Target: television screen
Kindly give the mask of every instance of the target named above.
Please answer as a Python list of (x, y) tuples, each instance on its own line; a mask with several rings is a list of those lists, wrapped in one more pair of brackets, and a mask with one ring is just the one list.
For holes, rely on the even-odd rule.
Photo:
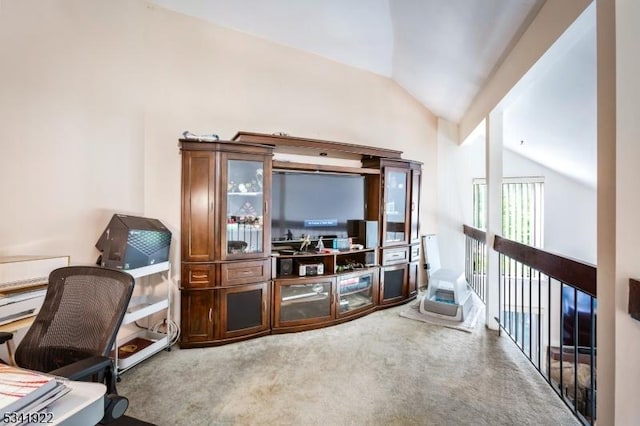
[(364, 177), (359, 175), (282, 172), (273, 172), (271, 212), (272, 216), (272, 240), (277, 241), (292, 239), (296, 240), (308, 235), (312, 238), (329, 235), (341, 237), (347, 237), (347, 220), (354, 219), (364, 220), (365, 190)]
[[(562, 290), (563, 340), (563, 345), (583, 347), (590, 347), (592, 343), (591, 339), (592, 333), (594, 336), (593, 343), (594, 347), (596, 346), (595, 331), (595, 320), (597, 301), (588, 294), (569, 286), (564, 285)], [(594, 318), (592, 328), (591, 316), (591, 312), (593, 312)], [(577, 343), (575, 339), (576, 326), (577, 328)], [(593, 301), (593, 311), (592, 310), (592, 299)], [(576, 320), (576, 310), (577, 312), (577, 323)]]

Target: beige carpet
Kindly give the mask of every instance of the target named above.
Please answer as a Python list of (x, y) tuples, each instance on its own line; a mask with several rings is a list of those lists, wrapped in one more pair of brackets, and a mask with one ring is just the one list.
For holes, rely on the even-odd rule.
[(398, 313), (407, 306), (399, 306), (333, 327), (299, 333), (269, 336), (214, 348), (163, 351), (123, 374), (119, 389), (131, 402), (128, 415), (161, 425), (561, 425), (579, 424), (564, 404), (506, 337), (499, 337), (479, 324), (478, 332), (467, 333), (401, 318)]

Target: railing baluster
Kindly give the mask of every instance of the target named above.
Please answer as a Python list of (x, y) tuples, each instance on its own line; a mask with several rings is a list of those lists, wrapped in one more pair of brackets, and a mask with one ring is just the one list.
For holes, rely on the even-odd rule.
[(596, 417), (596, 400), (595, 396), (596, 392), (595, 379), (595, 365), (596, 343), (596, 327), (595, 302), (595, 298), (590, 296), (590, 317), (591, 321), (590, 352), (590, 380), (589, 407), (588, 414), (590, 418), (590, 423), (593, 424)]
[(551, 289), (551, 279), (547, 274), (547, 285), (548, 289), (547, 306), (548, 317), (547, 326), (548, 327), (547, 334), (547, 360), (548, 380), (550, 383), (552, 378), (551, 373), (551, 298), (552, 294)]
[(504, 278), (502, 272), (502, 267), (503, 255), (499, 253), (498, 258), (498, 278), (499, 276), (498, 287), (499, 294), (498, 301), (499, 305), (498, 314), (498, 327), (499, 335), (501, 335), (501, 331), (503, 326), (503, 321), (504, 299)]
[[(596, 404), (596, 302), (595, 267), (545, 252), (545, 251), (496, 236), (493, 249), (498, 252), (498, 313), (499, 333), (505, 332), (570, 408), (583, 424), (595, 424)], [(487, 248), (485, 243), (486, 235), (483, 231), (465, 226), (465, 273), (476, 294), (484, 301), (488, 282), (486, 272)], [(538, 204), (542, 205), (542, 187), (537, 187), (524, 194), (523, 189), (508, 185), (505, 190), (521, 196), (505, 208), (516, 215), (510, 215), (505, 230), (512, 238), (515, 225), (512, 221), (521, 219), (518, 215)], [(590, 337), (589, 368), (589, 384), (580, 381), (580, 367), (584, 366), (585, 358), (581, 348), (587, 331)], [(578, 309), (578, 299), (583, 293), (588, 294), (590, 326), (580, 322), (581, 315)], [(535, 241), (541, 228), (537, 218), (523, 237), (532, 237)], [(573, 323), (573, 342), (566, 341), (564, 331), (565, 321)], [(534, 314), (534, 295), (533, 286), (537, 275), (537, 306)], [(566, 299), (563, 305), (563, 292), (573, 293), (573, 303)], [(572, 374), (563, 375), (566, 364), (572, 362)], [(541, 295), (546, 284), (546, 296)], [(566, 311), (573, 306), (573, 314)], [(529, 199), (523, 199), (528, 193)]]
[(541, 324), (542, 312), (543, 312), (541, 304), (541, 294), (542, 290), (541, 287), (541, 275), (542, 274), (538, 273), (538, 307), (537, 324), (538, 322), (537, 331), (537, 357), (538, 369), (542, 368), (541, 367), (541, 337), (542, 331)]
[(525, 325), (524, 300), (525, 296), (524, 285), (524, 264), (520, 262), (521, 280), (520, 278), (521, 292), (521, 315), (522, 323), (521, 330), (522, 328), (521, 334), (523, 352), (525, 347)]
[(532, 357), (532, 328), (533, 324), (532, 313), (532, 308), (531, 304), (532, 300), (532, 292), (531, 271), (531, 267), (529, 267), (529, 322), (529, 359), (533, 358)]
[(511, 266), (512, 262), (511, 258), (507, 257), (509, 269), (508, 267), (508, 285), (507, 289), (508, 293), (508, 304), (506, 308), (506, 312), (508, 313), (508, 327), (507, 331), (510, 336), (512, 333), (512, 325), (511, 302)]
[(560, 338), (559, 340), (560, 346), (559, 356), (560, 360), (559, 377), (559, 386), (562, 397), (565, 398), (564, 393), (563, 373), (564, 369), (563, 360), (564, 362), (564, 356), (563, 321), (563, 308), (562, 304), (563, 290), (564, 284), (560, 281), (560, 290), (558, 300), (560, 301), (559, 306), (559, 319), (560, 317), (559, 326), (559, 334)]
[(478, 243), (476, 240), (474, 243), (474, 253), (475, 265), (474, 269), (476, 273), (474, 273), (474, 282), (473, 287), (474, 285), (474, 291), (476, 291), (477, 293), (478, 277), (479, 264), (478, 257)]
[(574, 344), (573, 351), (573, 370), (574, 374), (573, 383), (574, 387), (573, 392), (574, 406), (576, 406), (578, 402), (577, 386), (578, 384), (578, 361), (579, 339), (579, 332), (578, 309), (578, 293), (574, 286), (573, 291), (574, 327), (573, 340)]

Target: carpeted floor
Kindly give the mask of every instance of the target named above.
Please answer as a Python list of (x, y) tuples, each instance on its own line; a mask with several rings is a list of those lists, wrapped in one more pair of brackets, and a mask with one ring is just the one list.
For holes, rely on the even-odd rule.
[(214, 348), (163, 351), (123, 374), (118, 391), (130, 399), (128, 415), (160, 425), (413, 425), (574, 425), (579, 424), (564, 404), (507, 338), (486, 329), (480, 320), (474, 333), (470, 333), (403, 318), (399, 314), (407, 305), (376, 312), (366, 317), (333, 327), (299, 333), (269, 336)]

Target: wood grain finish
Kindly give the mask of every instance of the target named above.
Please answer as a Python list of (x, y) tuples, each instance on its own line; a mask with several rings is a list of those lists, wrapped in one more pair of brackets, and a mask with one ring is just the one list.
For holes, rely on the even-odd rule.
[[(287, 279), (274, 281), (274, 307), (273, 328), (292, 327), (331, 321), (335, 318), (335, 290), (334, 277), (316, 276), (315, 277)], [(296, 298), (295, 297), (290, 300), (283, 300), (283, 294), (287, 294), (288, 290), (292, 287), (301, 287), (304, 289), (309, 286), (309, 293), (313, 293), (312, 289), (314, 285), (320, 285), (328, 290), (326, 296), (320, 295)], [(288, 317), (289, 311), (299, 315)]]
[(407, 263), (409, 260), (409, 247), (400, 247), (398, 248), (388, 248), (382, 249), (382, 266), (391, 265), (402, 263)]
[(233, 138), (234, 141), (242, 143), (263, 144), (271, 145), (275, 147), (275, 152), (281, 152), (306, 155), (322, 155), (328, 157), (348, 159), (361, 159), (370, 157), (401, 158), (402, 152), (395, 150), (325, 140), (295, 137), (284, 135), (275, 135), (247, 132), (238, 132)]
[(597, 297), (597, 270), (595, 266), (577, 260), (571, 259), (498, 236), (494, 238), (494, 250), (545, 274), (552, 278), (571, 285), (584, 292), (594, 297)]
[(410, 252), (409, 261), (411, 262), (415, 262), (420, 260), (420, 245), (418, 244), (413, 244), (410, 248)]
[(379, 302), (380, 305), (393, 304), (404, 301), (408, 296), (408, 274), (409, 268), (407, 263), (396, 265), (386, 266), (381, 269), (380, 281)]
[[(219, 241), (220, 259), (224, 260), (243, 259), (249, 259), (259, 257), (266, 257), (270, 255), (271, 246), (270, 227), (271, 219), (270, 210), (272, 173), (271, 158), (265, 154), (247, 154), (232, 152), (233, 153), (226, 152), (219, 155), (220, 162), (219, 167), (220, 173), (219, 184), (221, 189), (217, 200), (217, 204), (220, 208), (218, 220), (220, 224)], [(231, 183), (229, 180), (230, 170), (232, 163), (254, 163), (259, 168), (263, 170), (263, 182), (261, 200), (261, 205), (251, 205), (256, 210), (255, 217), (262, 217), (262, 225), (261, 232), (258, 238), (260, 239), (260, 250), (256, 251), (235, 253), (231, 253), (227, 250), (228, 240), (226, 217), (228, 208), (228, 194), (227, 189)]]
[[(181, 348), (213, 346), (274, 333), (300, 331), (341, 323), (367, 314), (375, 310), (403, 303), (415, 297), (419, 270), (419, 250), (417, 244), (409, 245), (419, 234), (419, 213), (421, 178), (421, 163), (401, 159), (399, 151), (321, 140), (240, 132), (233, 141), (198, 142), (187, 140), (180, 140), (182, 159), (181, 320)], [(364, 219), (378, 222), (381, 236), (385, 219), (385, 173), (393, 171), (403, 174), (404, 221), (400, 221), (404, 238), (380, 249), (381, 237), (375, 248), (338, 253), (283, 256), (277, 257), (319, 261), (325, 266), (325, 275), (320, 277), (279, 277), (272, 282), (274, 261), (270, 256), (270, 205), (273, 166), (283, 170), (307, 172), (344, 173), (365, 176), (365, 194)], [(283, 307), (281, 298), (283, 289), (290, 285), (325, 283), (328, 311), (317, 315), (290, 311), (288, 319), (280, 317)], [(372, 295), (372, 303), (362, 303), (355, 293), (342, 295), (354, 308), (340, 312), (338, 282), (357, 274), (373, 274)], [(362, 161), (362, 167), (352, 167), (273, 161), (273, 151), (278, 152), (355, 159)], [(237, 171), (264, 169), (262, 191), (246, 191), (237, 186), (249, 180), (232, 181), (230, 175)], [(246, 215), (238, 207), (238, 197), (254, 197), (257, 222), (245, 222)], [(256, 245), (254, 240), (241, 240), (246, 229), (230, 226), (235, 224), (262, 225), (261, 243)], [(385, 266), (338, 273), (345, 266), (366, 262), (372, 251)], [(250, 245), (228, 244), (227, 238), (233, 241), (245, 241)], [(263, 202), (259, 207), (257, 199), (261, 195)]]
[[(250, 335), (263, 332), (269, 329), (270, 325), (270, 282), (264, 282), (240, 286), (221, 288), (215, 290), (219, 297), (219, 311), (218, 334), (221, 339), (226, 339), (238, 337), (245, 338)], [(245, 317), (245, 320), (241, 320), (242, 326), (237, 326), (238, 317)]]
[(299, 163), (284, 161), (279, 161), (273, 160), (273, 170), (293, 171), (320, 172), (352, 174), (367, 175), (380, 175), (380, 169), (350, 167), (330, 165), (321, 164)]
[(181, 344), (212, 342), (215, 337), (215, 318), (213, 314), (214, 306), (214, 290), (183, 290), (181, 293)]
[(207, 261), (214, 259), (214, 249), (213, 232), (214, 186), (213, 166), (214, 158), (211, 152), (184, 152), (182, 160), (182, 211), (183, 219), (181, 257), (183, 261)]
[(246, 261), (236, 262), (228, 262), (220, 264), (221, 272), (221, 280), (227, 285), (238, 285), (252, 283), (258, 281), (266, 281), (270, 279), (271, 273), (271, 259), (265, 259), (263, 260)]
[(467, 236), (471, 238), (484, 243), (486, 240), (486, 232), (477, 228), (467, 225), (463, 225), (463, 233)]
[(191, 264), (183, 263), (181, 266), (181, 275), (182, 279), (181, 282), (182, 288), (189, 289), (196, 289), (213, 288), (218, 280), (215, 273), (216, 265), (212, 263), (196, 264)]
[(420, 203), (421, 179), (422, 175), (420, 165), (415, 163), (411, 166), (411, 181), (410, 226), (410, 242), (415, 243), (420, 242)]
[[(253, 144), (238, 144), (231, 142), (196, 142), (183, 140), (180, 144), (182, 153), (182, 211), (181, 320), (182, 326), (181, 347), (207, 346), (231, 341), (235, 341), (269, 331), (270, 273), (270, 244), (268, 203), (270, 199), (272, 147)], [(229, 183), (227, 172), (228, 161), (254, 162), (256, 171), (263, 168), (263, 181), (262, 202), (257, 207), (256, 217), (261, 217), (264, 228), (258, 250), (247, 252), (227, 253), (227, 207)], [(242, 323), (244, 308), (249, 323), (254, 320), (258, 323), (247, 327), (234, 328), (238, 323)]]

